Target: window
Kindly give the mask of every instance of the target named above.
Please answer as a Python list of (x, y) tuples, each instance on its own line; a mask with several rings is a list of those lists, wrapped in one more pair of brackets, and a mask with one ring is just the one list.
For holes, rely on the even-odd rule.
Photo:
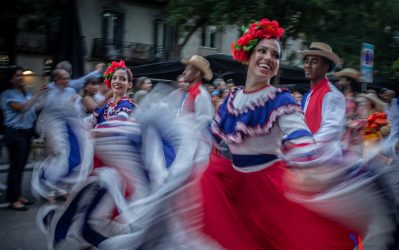
[(123, 14), (119, 12), (109, 11), (104, 11), (103, 14), (103, 37), (105, 44), (115, 45), (115, 48), (119, 48), (122, 46), (123, 36)]
[(214, 48), (216, 47), (216, 40), (217, 28), (214, 26), (208, 26), (202, 29), (202, 46)]
[(154, 40), (155, 56), (158, 58), (162, 59), (167, 60), (170, 53), (174, 51), (176, 35), (175, 31), (175, 27), (166, 24), (162, 18), (156, 18), (154, 21)]

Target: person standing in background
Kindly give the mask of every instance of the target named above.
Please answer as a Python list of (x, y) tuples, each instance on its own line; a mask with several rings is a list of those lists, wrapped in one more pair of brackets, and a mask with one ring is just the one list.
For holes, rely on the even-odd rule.
[(355, 97), (360, 91), (361, 86), (360, 81), (360, 74), (357, 70), (350, 68), (346, 68), (338, 72), (334, 73), (334, 75), (338, 80), (336, 86), (342, 93), (345, 97), (346, 103), (346, 120), (350, 119), (354, 119), (354, 117), (356, 110)]
[(26, 92), (23, 80), (23, 68), (16, 66), (10, 66), (7, 71), (4, 77), (4, 86), (5, 90), (1, 93), (0, 100), (1, 108), (4, 114), (4, 121), (5, 129), (4, 136), (5, 144), (8, 150), (10, 162), (7, 181), (7, 199), (10, 203), (9, 207), (14, 210), (23, 211), (27, 210), (29, 205), (34, 203), (21, 196), (21, 191), (23, 172), (29, 157), (31, 146), (31, 139), (34, 134), (34, 125), (36, 118), (35, 104), (47, 89), (46, 85), (42, 86), (34, 96)]
[(132, 102), (138, 103), (145, 97), (152, 88), (153, 86), (151, 79), (145, 76), (141, 76), (143, 77), (138, 78), (135, 85), (136, 91), (133, 96), (132, 100), (134, 101)]

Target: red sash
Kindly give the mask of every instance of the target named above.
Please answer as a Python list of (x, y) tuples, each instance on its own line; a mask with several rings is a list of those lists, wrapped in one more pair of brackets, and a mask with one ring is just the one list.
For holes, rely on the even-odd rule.
[(195, 104), (194, 106), (195, 98), (200, 94), (200, 90), (201, 82), (196, 82), (189, 87), (187, 91), (187, 96), (185, 101), (184, 102), (183, 106), (183, 110), (187, 112), (195, 112)]
[(328, 83), (328, 80), (329, 79), (325, 78), (319, 82), (311, 87), (311, 94), (309, 98), (305, 113), (305, 121), (310, 130), (313, 134), (317, 132), (319, 129), (321, 125), (322, 117), (323, 100), (325, 95), (326, 94), (331, 91), (330, 87)]

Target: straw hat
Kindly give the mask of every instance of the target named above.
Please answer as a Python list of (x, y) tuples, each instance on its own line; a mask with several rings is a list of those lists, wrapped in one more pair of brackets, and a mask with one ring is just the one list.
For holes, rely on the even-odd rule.
[(211, 80), (213, 76), (213, 74), (210, 68), (210, 65), (208, 61), (203, 57), (198, 55), (194, 55), (189, 59), (184, 59), (180, 62), (183, 63), (185, 65), (191, 65), (195, 67), (201, 71), (204, 75), (204, 78), (208, 80)]
[(340, 67), (342, 63), (341, 64), (341, 59), (333, 52), (331, 47), (328, 44), (320, 42), (312, 42), (309, 47), (309, 49), (301, 52), (301, 53), (304, 57), (309, 55), (320, 56), (325, 58), (331, 61), (338, 67)]
[(360, 75), (359, 71), (356, 70), (352, 68), (346, 68), (342, 70), (335, 73), (334, 74), (334, 75), (336, 78), (343, 77), (347, 77), (356, 80), (358, 82), (360, 82)]
[(384, 112), (385, 107), (385, 103), (378, 98), (375, 94), (371, 93), (366, 93), (368, 94), (362, 93), (360, 94), (358, 94), (357, 97), (361, 97), (366, 98), (369, 102), (373, 103), (377, 112)]

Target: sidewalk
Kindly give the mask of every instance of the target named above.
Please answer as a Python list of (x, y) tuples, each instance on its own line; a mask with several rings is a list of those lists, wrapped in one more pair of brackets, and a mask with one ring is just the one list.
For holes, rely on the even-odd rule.
[[(37, 160), (31, 160), (33, 161), (29, 161), (25, 167), (24, 172), (32, 172), (34, 165), (39, 161)], [(0, 174), (6, 174), (8, 172), (9, 164), (10, 163), (0, 163)]]
[[(22, 193), (25, 197), (30, 198), (32, 198), (31, 187), (31, 178), (34, 165), (39, 161), (30, 161), (25, 167), (23, 178), (22, 189)], [(0, 208), (2, 208), (8, 206), (8, 203), (6, 203), (5, 196), (5, 190), (7, 182), (7, 176), (9, 165), (10, 164), (0, 164)]]

